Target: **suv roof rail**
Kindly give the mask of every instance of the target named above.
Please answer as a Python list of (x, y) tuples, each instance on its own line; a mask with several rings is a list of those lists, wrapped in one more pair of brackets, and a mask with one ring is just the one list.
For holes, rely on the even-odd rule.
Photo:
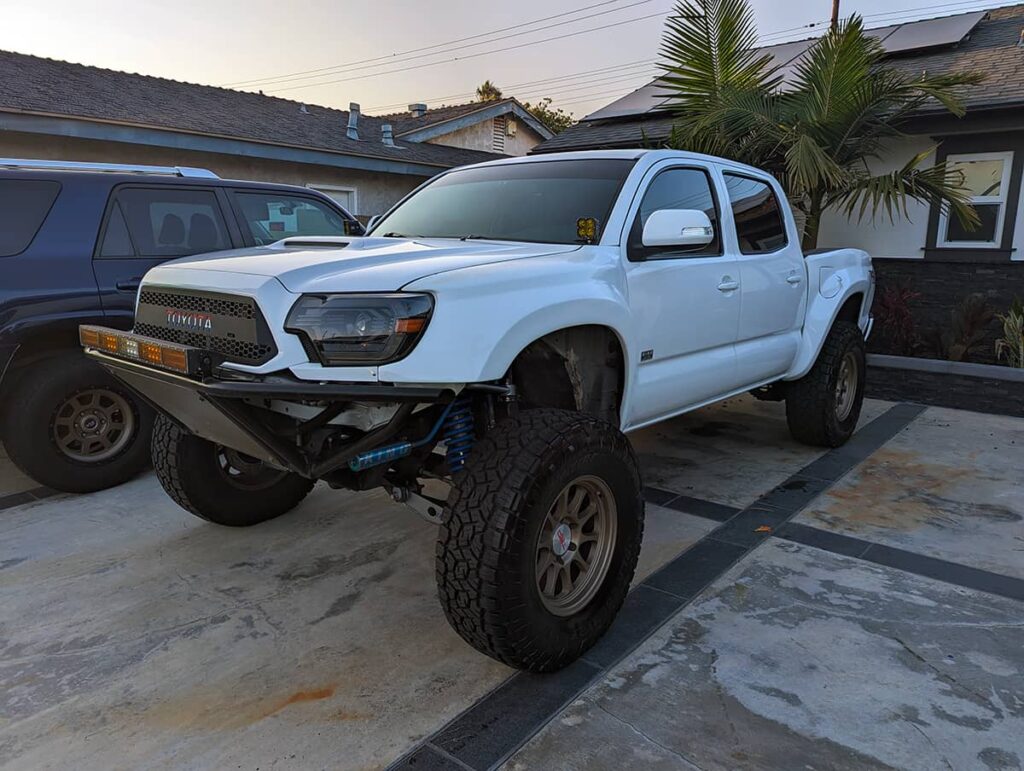
[(133, 174), (147, 174), (198, 178), (219, 179), (218, 175), (208, 169), (176, 166), (158, 166), (89, 162), (0, 158), (0, 168), (59, 171), (73, 171)]

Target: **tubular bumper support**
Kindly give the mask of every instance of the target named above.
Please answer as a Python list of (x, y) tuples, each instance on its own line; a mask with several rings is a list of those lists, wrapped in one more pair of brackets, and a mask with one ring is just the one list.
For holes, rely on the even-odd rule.
[[(419, 404), (446, 404), (454, 398), (453, 391), (441, 388), (396, 386), (380, 384), (315, 383), (279, 376), (260, 379), (232, 380), (214, 377), (198, 380), (110, 356), (89, 348), (86, 353), (141, 395), (158, 410), (197, 436), (232, 448), (308, 478), (316, 479), (345, 466), (358, 454), (378, 447), (399, 432)], [(292, 433), (278, 433), (259, 417), (260, 410), (247, 403), (246, 399), (346, 402), (373, 401), (399, 403), (399, 407), (387, 423), (344, 445), (312, 458), (299, 448)]]

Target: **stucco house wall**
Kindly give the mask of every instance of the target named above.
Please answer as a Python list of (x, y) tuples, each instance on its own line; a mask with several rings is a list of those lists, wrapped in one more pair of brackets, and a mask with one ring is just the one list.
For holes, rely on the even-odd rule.
[[(516, 156), (526, 156), (543, 138), (521, 121), (516, 121), (516, 136), (510, 138), (503, 126), (500, 130), (504, 136), (504, 142), (500, 146), (495, 141), (495, 119), (491, 119), (427, 140), (430, 143)], [(510, 116), (507, 120), (515, 120)]]

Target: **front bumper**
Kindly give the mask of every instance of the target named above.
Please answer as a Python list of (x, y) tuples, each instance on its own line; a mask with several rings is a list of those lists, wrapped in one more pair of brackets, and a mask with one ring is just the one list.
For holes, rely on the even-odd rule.
[[(454, 398), (453, 390), (437, 387), (397, 386), (375, 383), (308, 382), (286, 375), (252, 375), (218, 367), (210, 352), (183, 346), (173, 346), (188, 364), (188, 370), (176, 372), (131, 358), (122, 342), (116, 352), (84, 344), (86, 353), (164, 414), (195, 435), (262, 460), (274, 466), (316, 479), (341, 467), (358, 454), (378, 446), (398, 432), (416, 407), (421, 404), (445, 404)], [(326, 455), (310, 456), (304, 452), (296, 441), (296, 435), (274, 430), (259, 414), (267, 412), (249, 404), (253, 400), (278, 400), (317, 403), (326, 406), (354, 402), (383, 402), (400, 404), (390, 421)], [(83, 327), (83, 333), (88, 330), (132, 341), (135, 350), (153, 341), (142, 336), (96, 327)]]

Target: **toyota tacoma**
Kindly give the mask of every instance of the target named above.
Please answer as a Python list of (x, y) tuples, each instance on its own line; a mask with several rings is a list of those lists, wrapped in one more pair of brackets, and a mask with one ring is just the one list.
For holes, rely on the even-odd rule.
[(874, 280), (869, 255), (851, 248), (803, 254), (796, 222), (779, 184), (765, 172), (718, 158), (672, 151), (620, 150), (515, 158), (452, 170), (424, 184), (385, 214), (365, 237), (289, 238), (267, 246), (182, 259), (151, 269), (142, 280), (132, 332), (83, 325), (79, 336), (88, 353), (158, 409), (152, 450), (157, 474), (167, 493), (186, 510), (217, 524), (246, 527), (290, 511), (319, 479), (335, 489), (383, 489), (438, 525), (436, 576), (440, 601), (450, 623), (469, 644), (511, 666), (545, 672), (565, 666), (593, 645), (608, 628), (627, 594), (641, 546), (644, 512), (640, 471), (626, 433), (743, 392), (784, 401), (790, 433), (799, 441), (828, 448), (843, 444), (854, 431), (861, 409)]

